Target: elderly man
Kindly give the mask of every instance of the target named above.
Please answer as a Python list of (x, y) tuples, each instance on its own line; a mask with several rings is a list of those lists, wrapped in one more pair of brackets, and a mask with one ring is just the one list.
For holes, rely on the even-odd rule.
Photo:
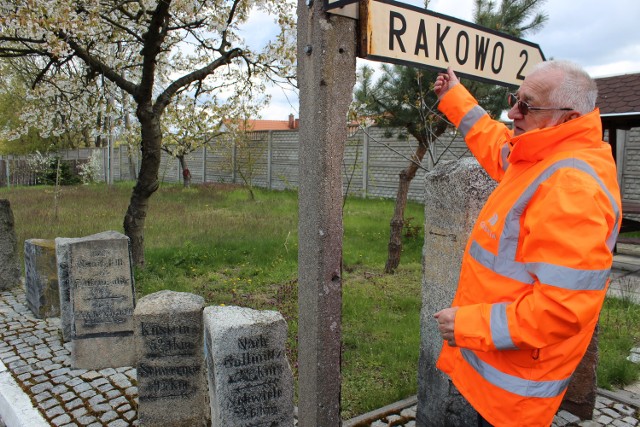
[(621, 221), (621, 205), (615, 165), (609, 144), (603, 142), (599, 111), (595, 107), (597, 84), (579, 67), (567, 61), (548, 61), (537, 66), (526, 78), (516, 93), (509, 95), (509, 116), (513, 121), (513, 131), (489, 116), (463, 86), (451, 69), (439, 75), (433, 88), (440, 101), (439, 108), (461, 131), (471, 151), (490, 176), (499, 182), (478, 216), (465, 250), (457, 292), (451, 307), (433, 314), (445, 342), (436, 366), (448, 375), (461, 393), (479, 413), (479, 425), (512, 426), (547, 426), (551, 424), (573, 373), (584, 354), (594, 331), (607, 289), (613, 249)]

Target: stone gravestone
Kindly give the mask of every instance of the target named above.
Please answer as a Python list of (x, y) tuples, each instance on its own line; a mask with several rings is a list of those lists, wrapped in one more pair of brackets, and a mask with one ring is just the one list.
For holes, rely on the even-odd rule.
[(133, 366), (135, 361), (133, 333), (133, 315), (135, 304), (135, 298), (129, 240), (125, 235), (114, 231), (108, 231), (81, 238), (56, 238), (56, 255), (58, 263), (58, 276), (60, 292), (61, 320), (64, 341), (72, 341), (71, 363), (74, 368), (91, 369), (98, 369), (110, 367)]
[(54, 240), (36, 239), (25, 240), (24, 249), (25, 277), (26, 299), (28, 307), (35, 316), (40, 319), (60, 316), (60, 303), (58, 282), (57, 265)]
[(17, 239), (14, 226), (14, 218), (9, 201), (4, 199), (0, 201), (0, 291), (7, 290), (12, 288), (20, 283), (20, 271), (18, 257)]
[(196, 295), (165, 290), (141, 298), (136, 307), (134, 315), (138, 389), (139, 394), (138, 418), (141, 425), (146, 427), (155, 426), (189, 427), (206, 426), (210, 417), (208, 409), (203, 338), (203, 319), (204, 299)]
[(233, 307), (212, 307), (204, 308), (205, 341), (208, 369), (210, 401), (213, 427), (246, 427), (255, 426), (288, 427), (293, 426), (294, 421), (293, 404), (293, 377), (285, 352), (285, 344), (287, 337), (287, 325), (280, 313), (273, 311), (257, 311), (249, 308)]
[(426, 176), (425, 207), (425, 238), (423, 256), (422, 305), (421, 316), (421, 340), (418, 379), (418, 401), (416, 426), (477, 426), (477, 416), (475, 411), (458, 392), (447, 376), (436, 368), (435, 364), (443, 343), (432, 314), (450, 305), (456, 292), (462, 258), (468, 237), (483, 205), (496, 184), (472, 157), (457, 161), (442, 163)]

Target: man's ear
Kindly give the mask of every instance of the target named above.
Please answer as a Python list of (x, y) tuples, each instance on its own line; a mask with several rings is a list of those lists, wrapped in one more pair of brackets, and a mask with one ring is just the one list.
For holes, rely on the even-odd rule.
[(575, 111), (571, 111), (569, 114), (564, 117), (563, 122), (564, 123), (570, 120), (580, 117), (581, 115), (579, 112)]

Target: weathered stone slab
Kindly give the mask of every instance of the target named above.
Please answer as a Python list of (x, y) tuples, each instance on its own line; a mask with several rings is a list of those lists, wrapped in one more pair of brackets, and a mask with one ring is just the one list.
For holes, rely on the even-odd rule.
[(50, 317), (56, 317), (60, 316), (60, 303), (58, 282), (57, 265), (54, 240), (36, 239), (25, 240), (24, 247), (25, 279), (26, 299), (28, 307), (37, 318), (44, 319)]
[(14, 226), (14, 218), (9, 201), (2, 199), (0, 202), (0, 290), (7, 290), (17, 286), (20, 282), (20, 271), (18, 257), (17, 239)]
[(273, 311), (260, 311), (238, 307), (205, 307), (204, 313), (205, 336), (209, 383), (209, 392), (213, 427), (293, 426), (293, 377), (285, 352), (285, 346), (287, 335), (287, 325), (280, 313)]
[(422, 302), (421, 319), (421, 342), (418, 369), (418, 402), (416, 420), (417, 426), (477, 426), (477, 413), (459, 393), (447, 376), (436, 368), (436, 361), (441, 351), (443, 342), (432, 314), (450, 305), (456, 292), (462, 258), (468, 237), (483, 205), (496, 184), (484, 171), (474, 158), (466, 158), (458, 161), (441, 163), (426, 176), (425, 199), (425, 238), (423, 256)]
[(597, 378), (596, 374), (599, 357), (598, 348), (599, 327), (596, 327), (586, 352), (583, 358), (573, 374), (566, 393), (561, 404), (560, 408), (564, 409), (583, 420), (588, 420), (592, 419), (596, 401), (597, 391)]
[(135, 304), (135, 298), (129, 240), (125, 235), (114, 231), (109, 231), (81, 238), (55, 238), (60, 292), (61, 320), (64, 340), (73, 342), (71, 362), (74, 368), (99, 369), (108, 367), (133, 366), (135, 362), (135, 356), (133, 334), (133, 315)]
[(206, 426), (210, 417), (206, 400), (207, 392), (205, 371), (203, 321), (204, 298), (196, 295), (165, 290), (140, 298), (134, 313), (138, 389), (139, 395), (138, 418), (143, 427), (161, 427), (168, 426), (179, 427)]

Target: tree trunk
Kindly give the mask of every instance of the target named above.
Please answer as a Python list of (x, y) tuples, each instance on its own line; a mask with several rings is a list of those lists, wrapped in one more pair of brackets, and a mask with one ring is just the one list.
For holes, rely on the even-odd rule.
[(191, 175), (190, 171), (187, 166), (185, 156), (178, 156), (178, 159), (182, 170), (183, 180), (183, 184), (185, 188), (189, 188), (190, 186), (191, 179)]
[(142, 137), (141, 150), (142, 157), (140, 170), (137, 179), (124, 220), (124, 232), (130, 239), (133, 264), (138, 267), (144, 267), (145, 260), (144, 255), (144, 226), (148, 208), (149, 198), (159, 188), (158, 173), (160, 164), (162, 136), (160, 125), (160, 118), (150, 114), (141, 113), (139, 109), (138, 114), (141, 125), (141, 133)]
[(390, 236), (388, 246), (388, 258), (385, 267), (385, 274), (393, 273), (399, 265), (402, 249), (402, 232), (404, 224), (404, 213), (408, 196), (409, 186), (417, 171), (418, 165), (422, 160), (427, 150), (427, 144), (420, 143), (412, 157), (412, 161), (399, 175), (399, 183), (393, 217), (390, 222)]

